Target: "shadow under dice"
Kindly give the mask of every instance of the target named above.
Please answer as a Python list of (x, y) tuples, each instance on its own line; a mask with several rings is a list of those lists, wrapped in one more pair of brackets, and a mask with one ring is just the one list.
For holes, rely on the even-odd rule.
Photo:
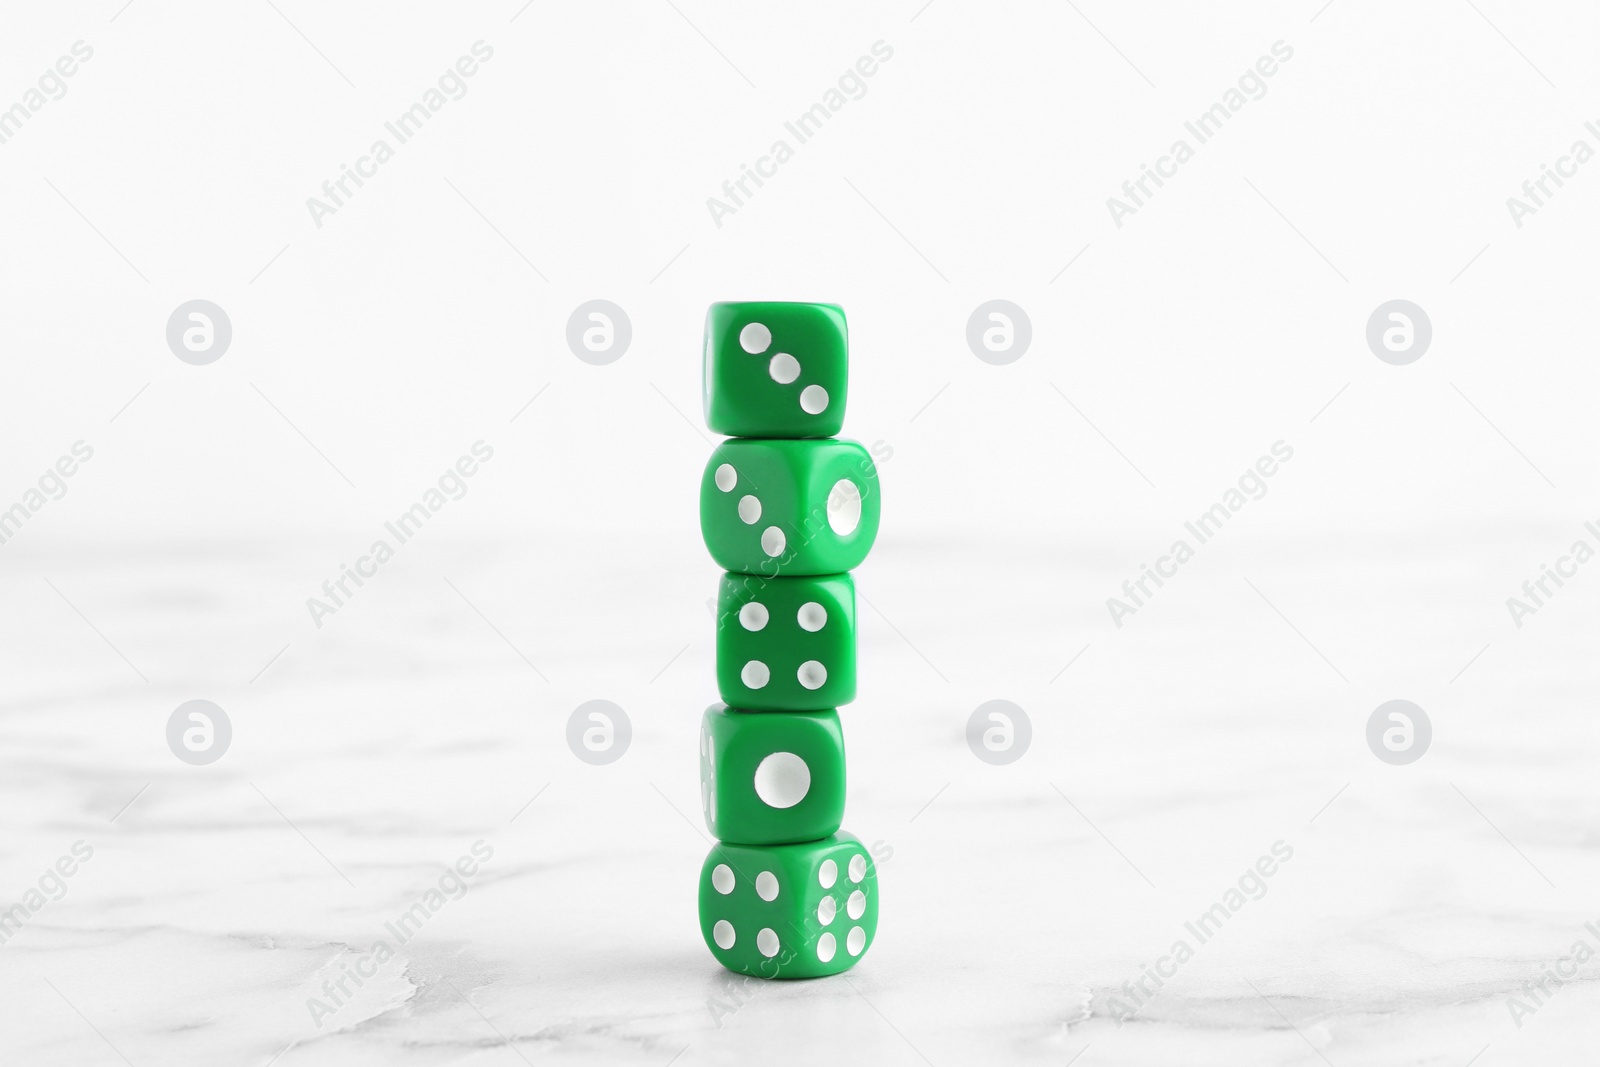
[(725, 441), (714, 450), (703, 476), (700, 501), (702, 534), (712, 558), (727, 571), (771, 577), (835, 574), (855, 569), (870, 551), (879, 526), (880, 500), (877, 471), (868, 451), (858, 442), (846, 440), (775, 440), (739, 439)]
[(833, 710), (804, 712), (753, 712), (712, 705), (703, 715), (701, 735), (701, 788), (707, 825), (712, 834), (724, 842), (779, 844), (820, 839), (840, 829), (845, 803), (845, 758), (842, 732), (837, 713)]
[(808, 438), (836, 436), (842, 426), (846, 401), (848, 350), (847, 326), (843, 310), (836, 305), (782, 302), (714, 303), (708, 311), (705, 331), (704, 402), (707, 425), (716, 433), (739, 437)]
[(872, 944), (879, 912), (875, 868), (863, 845), (851, 834), (841, 833), (823, 840), (779, 846), (744, 846), (722, 843), (713, 847), (702, 868), (698, 907), (703, 936), (716, 959), (732, 971), (768, 978), (805, 978), (837, 974), (853, 966)]
[(767, 579), (726, 573), (719, 584), (716, 658), (719, 692), (724, 701), (737, 708), (766, 711), (831, 709), (850, 703), (856, 696), (855, 588), (850, 574)]

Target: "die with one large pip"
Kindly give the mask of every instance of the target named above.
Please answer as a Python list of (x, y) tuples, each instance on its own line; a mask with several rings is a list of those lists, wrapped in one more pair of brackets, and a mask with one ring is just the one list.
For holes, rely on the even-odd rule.
[(835, 436), (842, 426), (847, 393), (848, 339), (844, 310), (833, 304), (784, 302), (724, 302), (711, 305), (706, 318), (703, 390), (706, 423), (715, 433), (739, 437), (810, 438)]
[(702, 799), (708, 830), (724, 842), (774, 845), (824, 838), (840, 829), (845, 805), (846, 779), (844, 742), (838, 715), (834, 710), (795, 712), (760, 712), (732, 709), (718, 703), (708, 708), (703, 716), (700, 742)]
[(733, 439), (716, 446), (702, 478), (700, 505), (703, 538), (713, 559), (727, 571), (770, 577), (843, 573), (857, 567), (869, 553), (879, 526), (880, 498), (877, 470), (866, 447), (848, 440), (779, 440)]
[(698, 909), (703, 936), (714, 956), (730, 970), (766, 978), (803, 978), (837, 974), (854, 965), (871, 945), (877, 927), (878, 899), (875, 866), (865, 847), (852, 834), (842, 833), (821, 840), (780, 846), (714, 845), (702, 866)]

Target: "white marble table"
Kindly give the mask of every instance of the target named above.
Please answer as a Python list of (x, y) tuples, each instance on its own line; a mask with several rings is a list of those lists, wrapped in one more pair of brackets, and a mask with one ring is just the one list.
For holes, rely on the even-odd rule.
[[(1596, 881), (1592, 629), (1576, 600), (1535, 639), (1504, 626), (1489, 583), (1451, 584), (1458, 557), (1427, 538), (1382, 547), (1330, 540), (1309, 564), (1304, 544), (1253, 540), (1245, 533), (1120, 632), (1107, 623), (1100, 600), (1121, 579), (1111, 566), (985, 562), (970, 541), (885, 543), (864, 573), (863, 695), (846, 719), (852, 765), (847, 828), (880, 845), (883, 925), (870, 956), (841, 979), (758, 985), (719, 971), (694, 924), (695, 875), (708, 844), (698, 823), (694, 719), (711, 691), (704, 567), (658, 577), (628, 613), (553, 617), (540, 606), (617, 593), (640, 574), (582, 575), (498, 541), (437, 544), (319, 632), (296, 614), (320, 547), (298, 543), (55, 548), (8, 557), (4, 718), (0, 722), (1, 895), (14, 902), (80, 840), (93, 854), (0, 950), (0, 1061), (22, 1064), (388, 1064), (863, 1062), (1153, 1064), (1489, 1064), (1575, 1062), (1594, 1039), (1594, 963), (1517, 1027), (1506, 999), (1593, 931)], [(1365, 749), (1364, 721), (1376, 703), (1403, 694), (1431, 710), (1434, 747), (1411, 767), (1384, 766)], [(580, 701), (602, 695), (630, 711), (633, 747), (609, 767), (582, 765), (563, 745), (565, 717)], [(965, 716), (996, 695), (1030, 710), (1034, 747), (1009, 768), (980, 764), (964, 746)], [(233, 747), (213, 766), (180, 764), (161, 736), (170, 709), (200, 695), (228, 709)], [(919, 569), (935, 556), (963, 559), (998, 592), (990, 615), (943, 612)], [(403, 943), (388, 929), (474, 844), (493, 855)], [(1204, 944), (1188, 929), (1276, 842), (1292, 853)], [(1182, 938), (1193, 954), (1141, 1004), (1131, 986)], [(336, 1005), (324, 986), (355, 967), (368, 976)], [(1501, 538), (1544, 544), (1553, 532), (1530, 528)], [(1079, 543), (1078, 559), (1107, 558), (1106, 546)], [(395, 952), (381, 964), (367, 957), (381, 939)]]

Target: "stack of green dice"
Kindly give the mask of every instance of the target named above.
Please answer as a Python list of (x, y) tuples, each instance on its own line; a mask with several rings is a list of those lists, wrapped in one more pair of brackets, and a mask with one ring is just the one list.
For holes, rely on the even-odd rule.
[(875, 540), (881, 511), (877, 473), (869, 452), (857, 442), (838, 439), (847, 400), (848, 334), (843, 309), (831, 304), (773, 302), (712, 304), (705, 324), (704, 407), (709, 429), (732, 438), (717, 446), (703, 475), (700, 498), (702, 532), (709, 552), (724, 571), (717, 600), (716, 677), (722, 702), (705, 711), (700, 736), (702, 801), (708, 828), (719, 839), (701, 869), (699, 914), (703, 937), (717, 960), (732, 971), (768, 978), (816, 977), (845, 971), (864, 955), (877, 930), (878, 892), (873, 858), (855, 836), (840, 832), (846, 793), (844, 739), (837, 709), (856, 697), (856, 603), (852, 569), (862, 562)]

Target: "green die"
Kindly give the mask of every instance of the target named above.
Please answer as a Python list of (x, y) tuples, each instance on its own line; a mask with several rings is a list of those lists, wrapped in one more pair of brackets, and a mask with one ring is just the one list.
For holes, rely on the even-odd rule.
[(707, 312), (703, 388), (706, 423), (716, 433), (739, 437), (807, 438), (835, 436), (842, 427), (847, 396), (848, 348), (847, 326), (842, 308), (831, 304), (776, 302), (725, 302), (713, 304)]
[(822, 840), (781, 846), (742, 846), (723, 843), (713, 847), (702, 868), (699, 896), (699, 918), (706, 943), (717, 960), (732, 971), (767, 978), (807, 978), (841, 973), (857, 963), (874, 940), (878, 913), (878, 895), (875, 867), (864, 846), (852, 834), (842, 833)]
[(700, 742), (702, 799), (708, 830), (724, 842), (773, 845), (821, 839), (840, 829), (845, 803), (846, 778), (843, 736), (837, 711), (759, 712), (731, 709), (719, 704), (710, 706), (703, 716)]
[(877, 471), (865, 446), (850, 440), (774, 440), (736, 439), (723, 442), (714, 450), (703, 475), (700, 498), (702, 534), (711, 556), (724, 570), (769, 577), (842, 573), (856, 568), (869, 553), (878, 531), (881, 505)]
[(849, 574), (768, 579), (731, 573), (722, 577), (719, 590), (716, 659), (719, 694), (730, 706), (757, 711), (801, 711), (837, 708), (854, 700), (856, 692), (855, 586)]

